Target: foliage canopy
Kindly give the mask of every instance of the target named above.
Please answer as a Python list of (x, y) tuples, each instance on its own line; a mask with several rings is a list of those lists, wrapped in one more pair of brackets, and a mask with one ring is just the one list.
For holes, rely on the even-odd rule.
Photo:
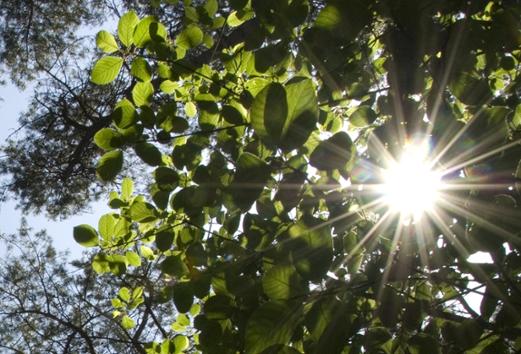
[[(109, 122), (92, 137), (102, 154), (96, 168), (99, 179), (110, 181), (132, 170), (147, 168), (150, 174), (147, 193), (134, 193), (132, 179), (124, 178), (118, 191), (111, 192), (109, 203), (114, 212), (101, 217), (97, 230), (82, 224), (75, 229), (76, 241), (97, 251), (91, 264), (97, 273), (123, 277), (128, 270), (144, 267), (158, 269), (169, 282), (145, 283), (142, 295), (154, 302), (174, 302), (179, 318), (188, 319), (196, 332), (179, 343), (180, 328), (174, 327), (143, 347), (149, 353), (196, 351), (207, 353), (506, 353), (521, 350), (520, 258), (520, 197), (521, 65), (521, 3), (517, 1), (347, 0), (272, 0), (166, 1), (182, 8), (182, 25), (174, 36), (159, 18), (128, 12), (121, 17), (116, 34), (103, 31), (97, 37), (98, 48), (106, 54), (92, 66), (91, 82), (109, 86), (114, 80), (125, 83), (129, 92), (114, 105)], [(389, 156), (398, 157), (404, 145), (419, 135), (430, 140), (435, 164), (450, 187), (436, 210), (417, 223), (404, 224), (388, 212), (368, 186), (380, 184), (378, 171), (385, 167)], [(469, 263), (468, 256), (480, 251), (490, 253), (493, 264)], [(470, 293), (482, 294), (479, 313), (466, 302)], [(202, 307), (201, 314), (185, 316), (196, 303)], [(125, 163), (136, 155), (143, 165)]]

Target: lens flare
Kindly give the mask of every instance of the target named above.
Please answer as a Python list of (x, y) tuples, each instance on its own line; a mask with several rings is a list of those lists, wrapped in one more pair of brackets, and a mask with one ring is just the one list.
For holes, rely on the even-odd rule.
[(394, 213), (399, 213), (402, 220), (406, 223), (418, 221), (424, 213), (432, 209), (439, 197), (439, 192), (442, 184), (441, 179), (441, 174), (432, 169), (432, 165), (428, 159), (429, 148), (427, 144), (411, 144), (405, 146), (398, 161), (393, 161), (388, 168), (383, 173), (383, 178), (384, 182), (382, 186), (383, 192), (384, 202)]

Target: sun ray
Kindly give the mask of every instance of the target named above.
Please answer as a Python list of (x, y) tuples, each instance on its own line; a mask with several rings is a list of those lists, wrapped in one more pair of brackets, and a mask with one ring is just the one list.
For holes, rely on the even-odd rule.
[(386, 204), (395, 212), (400, 213), (404, 220), (411, 222), (418, 221), (421, 217), (423, 213), (434, 205), (438, 197), (438, 192), (442, 185), (441, 176), (438, 171), (432, 169), (431, 163), (428, 158), (428, 146), (425, 140), (421, 142), (405, 145), (398, 160), (390, 162), (389, 165), (382, 175), (382, 183), (378, 185), (374, 186), (375, 190), (384, 196)]
[(435, 164), (442, 160), (443, 157), (461, 137), (477, 119), (482, 112), (484, 111), (484, 107), (482, 107), (472, 116), (468, 122), (467, 121), (446, 144), (439, 144), (437, 148), (442, 150), (436, 153), (436, 150), (432, 160)]
[(497, 131), (488, 135), (479, 142), (474, 144), (471, 148), (466, 149), (450, 160), (449, 161), (439, 162), (444, 166), (444, 170), (449, 169), (457, 164), (459, 164), (466, 159), (473, 159), (469, 156), (481, 154), (484, 151), (490, 151), (490, 147), (497, 147), (500, 142), (504, 139), (504, 135), (499, 131)]
[[(429, 263), (428, 254), (426, 246), (429, 244), (435, 244), (435, 240), (432, 234), (432, 228), (428, 227), (431, 221), (430, 214), (433, 210), (427, 210), (426, 212), (429, 217), (422, 220), (422, 222), (414, 224), (415, 230), (416, 230), (417, 238), (422, 242), (418, 242), (420, 259), (422, 265), (428, 267)], [(433, 209), (435, 211), (436, 204)]]
[(451, 199), (459, 202), (464, 204), (465, 201), (455, 196), (449, 196), (440, 200), (440, 204), (443, 208), (452, 212), (458, 215), (465, 217), (474, 222), (479, 223), (480, 227), (484, 227), (486, 229), (499, 236), (503, 237), (504, 240), (510, 242), (518, 247), (521, 247), (521, 242), (518, 236), (494, 224), (480, 216), (466, 209), (459, 206), (455, 203), (451, 202)]
[(390, 221), (390, 217), (392, 213), (388, 210), (386, 213), (382, 215), (379, 219), (364, 236), (355, 246), (348, 254), (345, 258), (344, 261), (345, 262), (349, 261), (365, 244), (378, 229), (385, 223), (391, 222)]
[(448, 167), (443, 170), (443, 174), (446, 175), (459, 170), (467, 166), (484, 160), (490, 157), (500, 153), (513, 147), (521, 144), (521, 139), (516, 140), (509, 143), (482, 154), (457, 165), (450, 167)]
[(389, 274), (391, 270), (391, 266), (394, 259), (396, 249), (401, 238), (404, 225), (403, 219), (403, 215), (400, 215), (398, 224), (392, 238), (392, 241), (389, 252), (386, 262), (383, 275), (382, 274), (382, 279), (380, 283), (377, 295), (377, 299), (380, 299), (383, 289), (384, 285), (387, 281)]
[[(385, 146), (377, 135), (373, 133), (371, 133), (369, 139), (371, 142), (371, 144), (379, 154), (383, 156), (383, 161), (387, 163), (391, 161), (394, 161), (394, 158), (389, 151)], [(374, 168), (380, 169), (384, 168), (384, 167), (373, 164)]]
[(440, 190), (445, 191), (458, 191), (467, 190), (467, 191), (471, 190), (482, 191), (501, 190), (505, 190), (512, 187), (512, 183), (464, 183), (464, 180), (462, 179), (461, 183), (457, 181), (449, 181), (448, 183), (444, 183)]
[[(442, 159), (443, 157), (461, 137), (469, 128), (479, 117), (484, 112), (486, 107), (494, 98), (494, 96), (490, 96), (482, 105), (476, 113), (472, 116), (470, 120), (466, 122), (456, 134), (445, 144), (440, 144), (439, 147), (443, 146), (440, 152), (436, 154), (433, 160), (436, 163)], [(502, 92), (505, 93), (509, 91), (515, 87), (516, 81), (513, 81), (504, 88)]]
[[(502, 300), (504, 304), (508, 307), (510, 311), (518, 312), (512, 304), (506, 294), (503, 293), (494, 282), (481, 267), (479, 264), (471, 263), (467, 263), (468, 268), (470, 269), (475, 280), (486, 284), (487, 288), (493, 295)], [(442, 218), (436, 210), (431, 213), (432, 219), (442, 231), (444, 235), (447, 239), (466, 260), (470, 255), (461, 242), (457, 238), (457, 237), (449, 227), (444, 223)]]
[[(437, 93), (432, 112), (428, 112), (430, 124), (427, 129), (426, 135), (430, 136), (434, 127), (441, 103), (442, 99), (442, 94), (448, 82), (454, 64), (456, 60), (457, 51), (453, 49), (449, 54), (446, 67), (444, 68), (443, 75), (441, 81), (439, 85), (439, 89)], [(459, 26), (456, 33), (455, 44), (453, 48), (458, 48), (461, 41), (462, 35), (464, 31), (464, 26)]]

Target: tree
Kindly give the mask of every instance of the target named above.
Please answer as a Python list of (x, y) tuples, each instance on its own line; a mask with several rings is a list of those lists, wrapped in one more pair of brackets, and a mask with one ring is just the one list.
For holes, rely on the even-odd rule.
[(34, 0), (24, 2), (9, 0), (1, 0), (0, 5), (0, 17), (2, 25), (0, 29), (0, 63), (2, 75), (8, 75), (11, 80), (18, 85), (24, 87), (32, 80), (38, 77), (42, 70), (47, 69), (64, 53), (73, 54), (78, 58), (82, 58), (86, 48), (82, 40), (84, 36), (79, 35), (79, 30), (83, 27), (99, 25), (112, 16), (130, 8), (142, 12), (152, 13), (163, 18), (164, 10), (161, 6), (152, 6), (147, 2), (136, 0), (124, 0), (120, 1), (104, 0), (85, 0), (72, 2), (57, 0), (46, 1)]
[[(2, 352), (25, 353), (145, 353), (145, 343), (158, 336), (158, 331), (164, 331), (163, 326), (169, 326), (172, 321), (172, 304), (151, 304), (143, 290), (147, 285), (141, 279), (150, 281), (158, 275), (153, 269), (137, 268), (129, 269), (124, 276), (114, 277), (95, 277), (89, 263), (84, 260), (71, 261), (67, 255), (56, 251), (49, 236), (43, 231), (33, 233), (23, 220), (22, 225), (17, 235), (1, 235), (2, 245), (7, 250), (0, 263), (0, 298), (2, 305), (0, 312), (0, 348)], [(186, 339), (178, 338), (177, 343)]]
[(0, 63), (2, 67), (2, 74), (8, 74), (11, 80), (21, 86), (25, 86), (28, 80), (34, 79), (41, 70), (41, 66), (48, 67), (55, 59), (57, 55), (65, 50), (75, 49), (78, 56), (82, 49), (78, 42), (77, 30), (82, 25), (101, 25), (103, 17), (102, 6), (103, 1), (92, 0), (70, 2), (64, 1), (45, 1), (35, 0), (24, 2), (5, 0), (0, 3), (0, 17), (2, 24), (0, 31)]
[[(117, 276), (123, 273), (137, 253), (143, 267), (156, 267), (165, 282), (150, 282), (146, 292), (163, 294), (175, 304), (177, 321), (188, 318), (197, 332), (190, 340), (191, 347), (206, 353), (460, 353), (505, 353), (519, 351), (521, 308), (519, 301), (520, 169), (519, 47), (521, 2), (517, 1), (402, 1), (211, 0), (182, 2), (182, 30), (172, 38), (161, 20), (128, 12), (120, 18), (116, 36), (104, 30), (98, 34), (98, 48), (106, 53), (92, 66), (91, 81), (102, 86), (122, 79), (131, 93), (114, 106), (111, 123), (94, 134), (94, 143), (105, 151), (95, 169), (100, 180), (111, 181), (122, 174), (125, 158), (135, 155), (152, 170), (147, 193), (134, 193), (131, 179), (123, 179), (119, 190), (110, 194), (109, 204), (115, 211), (102, 217), (97, 230), (84, 224), (74, 228), (74, 238), (81, 244), (98, 250), (91, 263), (96, 273)], [(381, 191), (388, 185), (382, 178), (406, 150), (416, 139), (434, 146), (425, 164), (440, 171), (442, 188), (433, 206), (416, 219), (412, 208), (398, 210)], [(182, 352), (175, 340), (180, 330), (175, 327), (152, 339), (147, 352)], [(478, 251), (488, 252), (493, 264), (472, 263), (467, 258)], [(471, 292), (482, 296), (479, 312), (467, 303)], [(202, 313), (186, 316), (194, 303), (201, 304)], [(409, 174), (397, 174), (420, 193)], [(404, 188), (399, 195), (409, 202), (415, 198)]]
[[(131, 94), (123, 84), (102, 88), (89, 82), (89, 73), (85, 67), (96, 57), (89, 37), (78, 34), (77, 28), (99, 23), (123, 11), (133, 9), (140, 13), (150, 13), (169, 22), (168, 32), (174, 35), (178, 29), (182, 12), (178, 6), (151, 5), (147, 2), (129, 1), (102, 1), (62, 4), (32, 2), (16, 7), (7, 4), (0, 4), (0, 9), (5, 8), (6, 28), (12, 28), (13, 33), (4, 35), (5, 67), (12, 70), (11, 80), (22, 87), (39, 76), (30, 105), (20, 116), (20, 126), (2, 146), (2, 158), (0, 162), (0, 173), (4, 176), (1, 186), (2, 201), (13, 196), (24, 211), (45, 212), (52, 218), (65, 217), (85, 209), (107, 189), (106, 184), (95, 180), (95, 157), (98, 151), (91, 139), (95, 133), (109, 124), (111, 109), (117, 101)], [(27, 12), (33, 16), (53, 22), (53, 26), (41, 30), (39, 21), (33, 23)], [(21, 40), (21, 33), (31, 33), (36, 32)], [(76, 6), (82, 8), (78, 12)], [(54, 21), (56, 15), (60, 19)]]

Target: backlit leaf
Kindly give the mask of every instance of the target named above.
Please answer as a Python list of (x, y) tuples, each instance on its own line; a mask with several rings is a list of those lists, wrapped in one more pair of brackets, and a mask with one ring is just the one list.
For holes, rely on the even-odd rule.
[(121, 150), (114, 150), (106, 153), (100, 158), (96, 166), (96, 173), (99, 178), (104, 181), (109, 181), (114, 179), (121, 170), (123, 165), (123, 154)]
[(124, 14), (120, 19), (118, 23), (118, 36), (121, 42), (127, 47), (131, 46), (133, 43), (133, 38), (134, 30), (139, 20), (137, 15), (133, 10)]
[(243, 153), (239, 158), (237, 164), (237, 170), (230, 188), (230, 192), (237, 206), (243, 210), (248, 210), (261, 193), (271, 173), (268, 165), (255, 155), (248, 153)]
[(82, 224), (74, 227), (73, 232), (73, 236), (76, 242), (85, 247), (94, 247), (98, 245), (98, 234), (94, 228), (86, 224)]
[(362, 105), (355, 110), (351, 115), (349, 119), (351, 124), (356, 127), (364, 127), (373, 123), (377, 117), (375, 112), (368, 106)]
[(320, 143), (311, 154), (310, 159), (310, 164), (317, 169), (322, 170), (342, 169), (350, 161), (354, 154), (353, 148), (353, 144), (349, 136), (346, 132), (338, 132), (330, 138)]
[(104, 85), (109, 84), (117, 77), (123, 64), (124, 59), (120, 57), (110, 56), (106, 56), (99, 59), (95, 64), (92, 70), (91, 77), (91, 81), (96, 84), (100, 85)]
[(154, 88), (151, 82), (137, 82), (132, 91), (132, 98), (136, 106), (145, 106), (150, 104), (152, 100), (154, 92)]
[(133, 34), (133, 39), (134, 45), (141, 48), (144, 47), (153, 41), (164, 41), (166, 37), (166, 28), (161, 24), (157, 22), (154, 16), (148, 16), (139, 21), (135, 27), (135, 30)]
[(135, 201), (131, 206), (129, 212), (130, 212), (130, 216), (133, 220), (141, 223), (148, 222), (156, 220), (158, 216), (157, 211), (154, 206), (150, 204), (145, 202)]
[(118, 50), (119, 48), (114, 36), (110, 33), (104, 30), (99, 32), (98, 33), (96, 37), (96, 44), (100, 50), (101, 49), (104, 52), (109, 54), (114, 52)]
[(278, 141), (282, 136), (288, 113), (288, 105), (286, 97), (286, 92), (283, 86), (277, 83), (274, 83), (267, 86), (258, 93), (253, 102), (250, 113), (250, 120), (255, 131), (258, 136), (265, 139)]
[(246, 326), (245, 341), (245, 354), (255, 354), (260, 353), (265, 349), (276, 344), (287, 344), (290, 340), (294, 330), (298, 323), (296, 320), (301, 314), (301, 307), (294, 308), (283, 302), (270, 301), (258, 307), (249, 318)]
[(273, 300), (287, 300), (296, 296), (301, 295), (305, 292), (302, 280), (292, 265), (281, 265), (279, 266), (275, 266), (269, 269), (263, 277), (262, 282), (264, 292)]
[(144, 58), (138, 57), (132, 61), (131, 69), (131, 73), (134, 77), (143, 82), (147, 82), (151, 80), (152, 70), (150, 66)]
[(194, 24), (190, 24), (177, 36), (176, 40), (176, 44), (180, 47), (186, 49), (194, 48), (195, 47), (202, 43), (204, 35), (202, 31), (198, 26)]
[(103, 128), (97, 132), (94, 136), (94, 143), (99, 147), (104, 150), (109, 151), (117, 148), (121, 146), (122, 144), (121, 136), (118, 132), (113, 129), (109, 128)]

